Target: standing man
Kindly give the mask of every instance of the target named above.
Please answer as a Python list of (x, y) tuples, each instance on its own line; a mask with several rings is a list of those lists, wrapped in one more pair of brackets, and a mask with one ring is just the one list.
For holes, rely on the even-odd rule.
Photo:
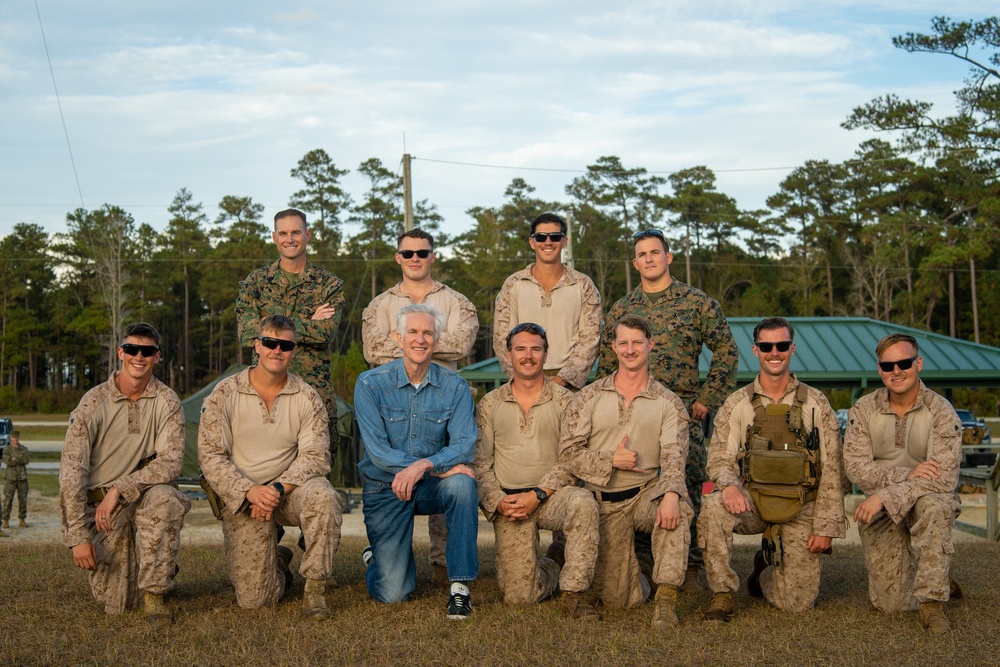
[[(636, 607), (648, 599), (651, 585), (656, 587), (656, 606), (652, 623), (653, 630), (671, 630), (679, 625), (675, 609), (678, 587), (684, 579), (693, 512), (684, 482), (684, 466), (687, 456), (689, 430), (687, 413), (680, 398), (657, 382), (649, 372), (649, 358), (654, 346), (649, 323), (636, 315), (626, 315), (614, 325), (613, 349), (619, 360), (618, 370), (581, 390), (569, 404), (564, 419), (561, 437), (561, 462), (588, 486), (600, 503), (600, 542), (594, 589), (609, 607)], [(634, 531), (650, 532), (654, 563), (651, 583), (641, 574), (634, 548)]]
[[(460, 293), (431, 278), (431, 266), (435, 260), (433, 236), (420, 229), (412, 229), (399, 236), (395, 260), (402, 270), (402, 281), (373, 299), (364, 312), (362, 333), (364, 357), (373, 366), (380, 366), (403, 356), (396, 330), (396, 314), (404, 307), (414, 304), (428, 304), (445, 316), (445, 326), (431, 360), (453, 371), (457, 371), (457, 362), (469, 356), (479, 328), (476, 310), (470, 301)], [(439, 586), (448, 586), (445, 548), (447, 533), (444, 516), (436, 514), (428, 517), (430, 544), (429, 560), (432, 567), (432, 581)]]
[(330, 345), (335, 338), (343, 310), (342, 280), (307, 260), (307, 246), (311, 235), (304, 212), (289, 208), (275, 214), (272, 239), (280, 255), (279, 260), (269, 266), (254, 270), (241, 284), (235, 307), (240, 339), (243, 346), (256, 349), (260, 323), (267, 315), (278, 314), (287, 316), (294, 322), (297, 341), (297, 350), (289, 370), (300, 377), (319, 392), (332, 423), (338, 413), (332, 384), (330, 364)]
[(921, 625), (932, 634), (946, 633), (951, 626), (943, 611), (944, 602), (962, 595), (961, 589), (949, 573), (953, 551), (952, 526), (962, 507), (956, 492), (961, 454), (961, 422), (948, 400), (928, 389), (918, 377), (923, 365), (915, 338), (905, 334), (892, 334), (883, 338), (876, 347), (879, 373), (885, 387), (861, 398), (850, 411), (843, 452), (848, 476), (867, 496), (855, 510), (869, 577), (869, 596), (874, 606), (885, 613), (918, 609)]
[[(688, 493), (694, 509), (688, 566), (683, 588), (687, 591), (700, 589), (698, 577), (703, 561), (697, 538), (697, 520), (702, 500), (702, 486), (706, 479), (706, 455), (702, 422), (712, 410), (718, 409), (729, 394), (735, 389), (738, 354), (728, 323), (718, 302), (699, 290), (672, 278), (669, 268), (673, 258), (663, 233), (656, 229), (637, 232), (633, 237), (635, 258), (631, 262), (640, 275), (640, 285), (613, 305), (606, 316), (598, 376), (607, 376), (615, 370), (616, 362), (613, 347), (615, 323), (626, 314), (639, 315), (650, 323), (656, 345), (651, 353), (649, 366), (654, 377), (682, 399), (690, 414), (690, 446), (685, 470)], [(700, 387), (698, 361), (705, 345), (713, 354), (707, 379)]]
[[(479, 435), (476, 452), (475, 467), (480, 503), (486, 516), (493, 524), (497, 555), (496, 567), (499, 586), (506, 602), (520, 606), (540, 602), (561, 590), (564, 608), (573, 618), (597, 619), (601, 617), (585, 597), (592, 581), (598, 550), (598, 508), (592, 493), (574, 485), (577, 479), (558, 463), (560, 430), (564, 410), (573, 394), (542, 374), (548, 348), (546, 331), (534, 323), (522, 323), (511, 329), (506, 344), (514, 375), (510, 382), (487, 394), (478, 405), (477, 420)], [(539, 528), (564, 531), (566, 541), (564, 563), (537, 556)]]
[(444, 327), (444, 316), (427, 304), (413, 304), (398, 311), (396, 323), (397, 338), (403, 357), (359, 375), (355, 391), (355, 409), (366, 453), (358, 467), (362, 475), (364, 520), (370, 544), (363, 555), (367, 566), (366, 580), (369, 593), (378, 602), (393, 603), (407, 600), (415, 588), (415, 567), (412, 545), (414, 515), (445, 514), (448, 534), (446, 557), (451, 586), (447, 618), (462, 621), (473, 612), (468, 582), (477, 579), (478, 500), (472, 464), (477, 436), (472, 399), (466, 380), (430, 360)]
[(747, 588), (752, 596), (764, 597), (773, 605), (787, 612), (801, 612), (813, 607), (820, 585), (820, 554), (829, 550), (833, 537), (845, 537), (839, 428), (836, 416), (822, 392), (799, 382), (789, 368), (795, 350), (793, 326), (781, 317), (763, 319), (754, 329), (753, 354), (759, 359), (760, 372), (752, 384), (731, 394), (717, 415), (708, 458), (708, 472), (716, 490), (704, 499), (697, 532), (705, 555), (706, 575), (714, 599), (704, 618), (727, 623), (733, 608), (732, 594), (739, 589), (739, 578), (731, 565), (732, 534), (763, 534), (770, 545), (780, 544), (779, 550), (757, 551)]
[(250, 609), (275, 605), (292, 584), (291, 549), (277, 545), (277, 526), (300, 526), (307, 545), (299, 570), (306, 581), (301, 615), (311, 619), (327, 619), (332, 615), (325, 602), (325, 590), (340, 539), (341, 508), (327, 477), (330, 467), (327, 415), (318, 392), (288, 370), (297, 352), (295, 322), (282, 315), (270, 315), (260, 323), (255, 348), (258, 364), (221, 381), (204, 403), (199, 431), (199, 462), (206, 479), (225, 504), (222, 515), (226, 556), (239, 607)]
[(553, 213), (543, 213), (532, 221), (529, 244), (535, 253), (536, 262), (506, 278), (496, 300), (493, 329), (493, 348), (498, 360), (508, 377), (512, 377), (513, 371), (506, 345), (507, 332), (520, 323), (531, 322), (539, 324), (548, 334), (550, 349), (544, 372), (557, 384), (575, 390), (585, 386), (597, 355), (600, 338), (601, 312), (600, 294), (589, 277), (562, 264), (562, 251), (566, 244), (567, 223), (563, 218)]
[(19, 526), (23, 528), (29, 527), (26, 521), (28, 489), (28, 480), (26, 467), (30, 460), (30, 451), (19, 443), (19, 431), (11, 431), (10, 444), (4, 449), (2, 459), (6, 467), (5, 474), (4, 497), (2, 512), (2, 529), (9, 529), (9, 521), (12, 511), (15, 492), (18, 500), (18, 506)]
[(181, 472), (184, 448), (184, 417), (177, 394), (153, 376), (153, 368), (160, 360), (159, 333), (151, 324), (139, 323), (125, 327), (117, 353), (123, 366), (104, 383), (88, 391), (71, 415), (60, 462), (59, 483), (63, 536), (77, 566), (90, 572), (90, 583), (94, 597), (110, 615), (138, 609), (142, 597), (145, 616), (154, 630), (166, 630), (172, 618), (163, 598), (173, 588), (180, 533), (190, 502), (177, 488), (175, 480)]

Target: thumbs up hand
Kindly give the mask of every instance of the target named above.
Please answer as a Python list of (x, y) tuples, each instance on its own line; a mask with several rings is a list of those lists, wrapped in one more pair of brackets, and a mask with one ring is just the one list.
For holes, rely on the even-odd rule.
[(614, 452), (613, 467), (617, 469), (636, 472), (645, 472), (642, 468), (637, 468), (638, 457), (638, 453), (625, 448), (628, 440), (628, 435), (626, 434), (616, 448)]

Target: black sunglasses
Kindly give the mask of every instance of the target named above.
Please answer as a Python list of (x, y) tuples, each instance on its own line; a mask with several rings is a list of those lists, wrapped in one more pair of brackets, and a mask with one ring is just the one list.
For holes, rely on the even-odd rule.
[(264, 347), (272, 350), (278, 348), (283, 352), (289, 352), (295, 349), (296, 345), (296, 342), (287, 340), (270, 337), (259, 337), (258, 339)]
[(540, 244), (549, 240), (556, 243), (561, 242), (566, 236), (564, 233), (542, 233), (536, 232), (530, 237)]
[(910, 369), (918, 358), (918, 355), (915, 356), (894, 361), (879, 361), (878, 365), (882, 372), (889, 373), (893, 371), (894, 367), (898, 367), (902, 372)]
[(401, 255), (404, 259), (411, 259), (415, 254), (419, 259), (424, 259), (428, 257), (433, 251), (429, 249), (422, 249), (418, 250), (398, 250), (397, 254)]
[(509, 335), (510, 337), (523, 332), (527, 332), (531, 334), (540, 336), (544, 339), (548, 338), (545, 331), (540, 325), (534, 323), (526, 322), (516, 325), (511, 331)]
[(133, 356), (137, 356), (141, 354), (142, 357), (152, 357), (160, 351), (159, 347), (155, 345), (142, 345), (126, 343), (120, 344), (120, 349), (126, 354)]
[(633, 241), (637, 241), (650, 236), (656, 237), (662, 240), (665, 240), (664, 234), (661, 230), (655, 229), (649, 229), (636, 232), (633, 236)]
[(762, 353), (769, 353), (776, 347), (778, 351), (783, 353), (788, 351), (793, 343), (792, 341), (782, 341), (778, 342), (760, 342), (754, 343)]

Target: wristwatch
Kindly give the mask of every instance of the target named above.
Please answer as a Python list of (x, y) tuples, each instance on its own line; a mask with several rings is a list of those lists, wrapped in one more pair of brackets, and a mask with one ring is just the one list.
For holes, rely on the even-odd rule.
[(283, 498), (285, 494), (285, 490), (283, 484), (279, 482), (275, 482), (270, 485), (278, 492), (280, 497)]
[(545, 502), (547, 500), (548, 496), (547, 492), (542, 489), (538, 487), (534, 487), (533, 490), (540, 504)]

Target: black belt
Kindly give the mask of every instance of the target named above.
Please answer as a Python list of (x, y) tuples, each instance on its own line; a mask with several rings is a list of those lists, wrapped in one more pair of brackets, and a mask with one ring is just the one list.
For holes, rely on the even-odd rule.
[(502, 487), (501, 488), (503, 492), (508, 495), (512, 495), (529, 492), (534, 490), (534, 487), (523, 488), (519, 489), (509, 489)]
[[(619, 502), (633, 498), (641, 491), (642, 486), (638, 486), (623, 491), (613, 492), (599, 492), (600, 501), (608, 502)], [(598, 492), (594, 492), (596, 497)]]

